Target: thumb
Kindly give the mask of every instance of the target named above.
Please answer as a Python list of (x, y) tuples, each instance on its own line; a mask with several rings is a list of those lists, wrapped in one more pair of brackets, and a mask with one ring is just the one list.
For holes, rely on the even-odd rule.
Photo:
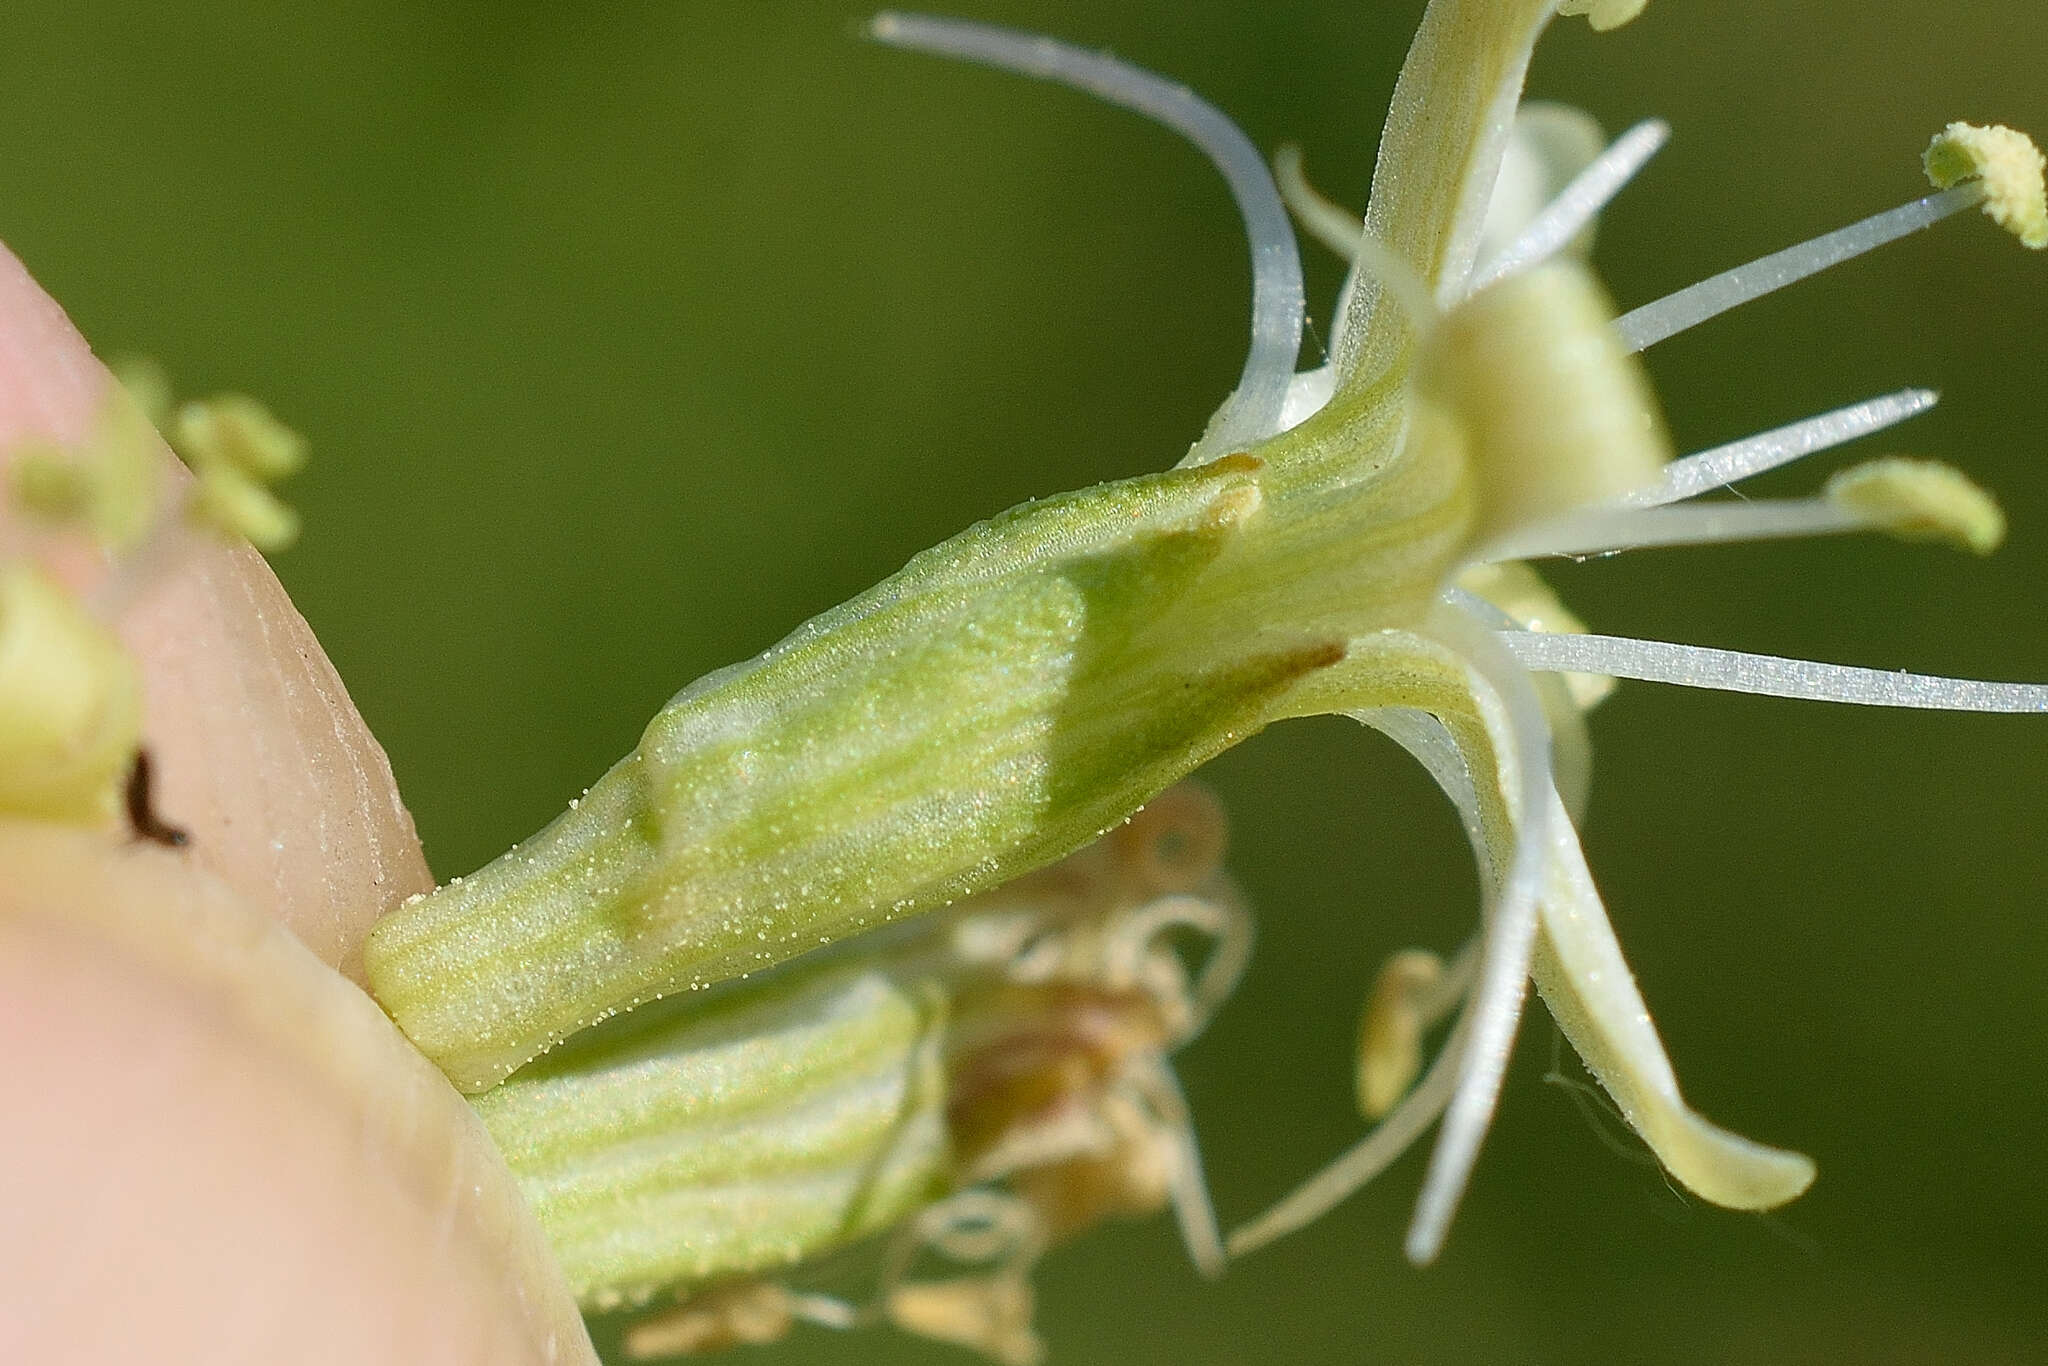
[(587, 1336), (539, 1230), (473, 1112), (360, 990), (323, 964), (275, 920), (175, 854), (93, 832), (5, 822), (0, 834), (0, 1041), (14, 1094), (0, 1140), (0, 1361), (595, 1363)]

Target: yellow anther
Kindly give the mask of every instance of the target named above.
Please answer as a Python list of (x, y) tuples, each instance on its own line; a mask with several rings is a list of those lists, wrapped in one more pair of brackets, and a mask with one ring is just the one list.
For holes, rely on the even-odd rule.
[(1439, 1012), (1431, 1008), (1445, 969), (1441, 958), (1427, 950), (1411, 949), (1392, 954), (1377, 977), (1361, 1021), (1355, 1092), (1361, 1114), (1375, 1120), (1390, 1112), (1406, 1092), (1420, 1070), (1422, 1037)]
[(781, 1341), (792, 1329), (796, 1317), (790, 1293), (783, 1287), (767, 1281), (739, 1280), (693, 1295), (674, 1307), (635, 1322), (625, 1332), (622, 1343), (623, 1355), (634, 1361), (717, 1352), (744, 1345), (759, 1346)]
[(258, 401), (241, 394), (227, 394), (184, 404), (177, 412), (171, 434), (174, 446), (196, 468), (223, 462), (268, 485), (298, 472), (306, 462), (307, 443), (303, 437), (279, 421)]
[(160, 492), (156, 434), (126, 389), (111, 385), (85, 441), (75, 447), (34, 439), (15, 449), (11, 472), (11, 495), (18, 506), (39, 517), (81, 525), (102, 544), (118, 551), (132, 546), (148, 528)]
[(1006, 1366), (1036, 1366), (1044, 1357), (1044, 1346), (1033, 1330), (1034, 1297), (1030, 1286), (1019, 1274), (997, 1275), (905, 1284), (888, 1293), (883, 1309), (890, 1321), (903, 1331), (977, 1351)]
[(1830, 502), (1855, 514), (1888, 533), (1905, 539), (1939, 541), (1982, 555), (1995, 550), (2005, 537), (2006, 518), (1993, 498), (1956, 469), (1940, 462), (1889, 456), (1849, 468), (1831, 478), (1824, 493)]
[(2028, 135), (2004, 126), (1980, 126), (1954, 121), (1934, 137), (1922, 160), (1932, 184), (1943, 190), (1971, 180), (1981, 182), (1985, 197), (1983, 207), (1986, 214), (2031, 249), (2048, 248), (2048, 188), (2044, 188), (2044, 154)]
[(1058, 1242), (1116, 1217), (1141, 1217), (1164, 1209), (1171, 1199), (1179, 1153), (1176, 1136), (1128, 1097), (1112, 1091), (1099, 1102), (1103, 1145), (1065, 1160), (1019, 1171), (1012, 1179), (1014, 1189), (1039, 1216), (1049, 1239)]
[(50, 443), (36, 442), (15, 449), (10, 472), (14, 502), (23, 510), (46, 520), (68, 523), (89, 520), (96, 501), (96, 483), (90, 470), (66, 449)]
[(244, 537), (266, 554), (284, 550), (296, 539), (300, 526), (298, 516), (266, 487), (296, 472), (306, 462), (306, 440), (276, 419), (262, 404), (244, 395), (230, 394), (184, 404), (172, 423), (171, 442), (199, 478), (193, 509), (198, 519), (220, 531)]
[(35, 568), (17, 564), (0, 571), (0, 812), (38, 819), (96, 823), (116, 813), (119, 791), (139, 745), (141, 706), (139, 675), (124, 648), (73, 596)]
[(1593, 30), (1604, 31), (1624, 25), (1638, 16), (1646, 8), (1647, 0), (1561, 0), (1557, 12), (1564, 16), (1586, 15)]
[(263, 485), (240, 468), (223, 462), (203, 465), (198, 469), (198, 483), (192, 509), (196, 517), (217, 530), (243, 537), (261, 551), (270, 555), (289, 547), (301, 530), (298, 515)]
[(108, 361), (108, 369), (116, 382), (132, 401), (135, 407), (153, 428), (161, 428), (171, 416), (173, 390), (168, 375), (160, 363), (147, 356), (127, 355)]
[(81, 456), (95, 480), (95, 499), (91, 519), (94, 534), (109, 547), (123, 551), (138, 542), (157, 518), (163, 491), (160, 438), (142, 403), (124, 386), (110, 385)]

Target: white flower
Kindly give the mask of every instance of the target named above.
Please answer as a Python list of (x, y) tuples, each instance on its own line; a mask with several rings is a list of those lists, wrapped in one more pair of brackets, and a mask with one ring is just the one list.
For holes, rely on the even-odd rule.
[[(1595, 215), (1664, 140), (1662, 125), (1645, 124), (1605, 148), (1583, 115), (1518, 108), (1524, 69), (1558, 0), (1434, 0), (1398, 85), (1361, 231), (1289, 177), (1301, 215), (1355, 261), (1322, 371), (1294, 373), (1307, 308), (1285, 202), (1256, 149), (1224, 117), (1178, 86), (1094, 53), (980, 24), (889, 14), (873, 21), (876, 38), (1072, 83), (1161, 120), (1196, 141), (1223, 170), (1245, 216), (1254, 266), (1252, 346), (1238, 383), (1179, 467), (1027, 504), (961, 533), (763, 653), (683, 689), (578, 804), (522, 847), (386, 917), (365, 947), (366, 977), (391, 1018), (465, 1091), (486, 1092), (541, 1053), (615, 1013), (783, 964), (866, 932), (992, 888), (1084, 846), (1214, 754), (1279, 719), (1341, 713), (1383, 730), (1417, 755), (1461, 811), (1488, 889), (1482, 926), (1451, 963), (1404, 955), (1381, 980), (1360, 1061), (1360, 1096), (1384, 1118), (1360, 1145), (1230, 1240), (1239, 1253), (1318, 1216), (1442, 1119), (1407, 1251), (1424, 1262), (1439, 1250), (1488, 1124), (1532, 977), (1566, 1035), (1673, 1177), (1712, 1202), (1759, 1210), (1796, 1197), (1814, 1176), (1808, 1158), (1728, 1134), (1687, 1107), (1595, 890), (1572, 821), (1585, 770), (1583, 713), (1617, 676), (1854, 703), (2048, 713), (2048, 687), (1918, 677), (1583, 633), (1525, 564), (1540, 557), (1865, 530), (1991, 549), (2004, 531), (1997, 505), (1955, 470), (1927, 462), (1882, 459), (1837, 474), (1811, 499), (1726, 501), (1700, 495), (1904, 420), (1934, 403), (1924, 389), (1890, 394), (1676, 461), (1635, 351), (1788, 282), (1975, 205), (2029, 238), (2042, 217), (2037, 165), (2015, 134), (1951, 127), (1929, 155), (1938, 192), (1615, 318), (1582, 252)], [(1621, 0), (1562, 6), (1610, 28), (1642, 7)], [(1415, 1081), (1426, 1031), (1454, 1011), (1447, 1042)], [(612, 1116), (601, 1106), (574, 1121), (595, 1130)]]
[[(1307, 189), (1296, 162), (1282, 161), (1292, 207), (1315, 233), (1354, 260), (1324, 369), (1292, 375), (1303, 309), (1292, 243), (1244, 140), (1100, 58), (974, 25), (886, 14), (873, 25), (879, 38), (1069, 81), (1164, 119), (1201, 144), (1225, 171), (1244, 211), (1255, 265), (1254, 344), (1239, 386), (1188, 459), (1196, 464), (1342, 407), (1347, 459), (1368, 479), (1402, 463), (1470, 468), (1478, 502), (1469, 541), (1427, 622), (1352, 643), (1347, 678), (1299, 709), (1347, 711), (1410, 748), (1459, 807), (1492, 890), (1482, 931), (1448, 968), (1410, 954), (1389, 965), (1368, 1019), (1359, 1090), (1370, 1111), (1389, 1104), (1411, 1078), (1420, 1033), (1453, 1007), (1460, 1014), (1434, 1064), (1363, 1142), (1231, 1239), (1241, 1253), (1308, 1222), (1384, 1167), (1440, 1116), (1444, 1121), (1407, 1248), (1418, 1262), (1437, 1254), (1488, 1123), (1531, 975), (1565, 1034), (1671, 1174), (1704, 1199), (1735, 1208), (1766, 1209), (1799, 1195), (1814, 1177), (1811, 1160), (1727, 1133), (1687, 1108), (1588, 873), (1558, 776), (1584, 772), (1578, 712), (1615, 676), (1838, 702), (2048, 713), (2048, 687), (1930, 678), (1581, 633), (1520, 561), (1661, 545), (1876, 530), (1990, 551), (2005, 531), (1997, 505), (1956, 471), (1927, 461), (1879, 460), (1839, 473), (1811, 500), (1693, 501), (1747, 477), (1887, 427), (1934, 405), (1929, 390), (1896, 392), (1674, 462), (1633, 353), (1753, 298), (1977, 205), (2032, 247), (2048, 234), (2038, 150), (2020, 133), (1951, 124), (1927, 153), (1938, 193), (1731, 271), (1614, 320), (1580, 255), (1596, 213), (1662, 145), (1669, 129), (1645, 123), (1601, 151), (1585, 116), (1547, 106), (1515, 113), (1530, 51), (1553, 13), (1586, 14), (1602, 30), (1634, 18), (1642, 1), (1440, 0), (1430, 6), (1394, 97), (1363, 228)], [(1377, 447), (1358, 448), (1360, 403), (1383, 413)], [(1405, 684), (1416, 701), (1390, 705)]]

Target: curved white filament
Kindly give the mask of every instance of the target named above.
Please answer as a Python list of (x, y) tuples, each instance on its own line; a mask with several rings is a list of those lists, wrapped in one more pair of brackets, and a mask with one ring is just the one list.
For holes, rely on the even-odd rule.
[(1622, 637), (1500, 630), (1496, 636), (1524, 667), (1541, 671), (1590, 672), (1638, 680), (1786, 698), (1889, 707), (1995, 713), (2048, 714), (2048, 684), (1998, 682), (1937, 677)]
[(1660, 120), (1648, 120), (1629, 129), (1570, 181), (1506, 248), (1476, 272), (1469, 286), (1472, 294), (1515, 272), (1542, 263), (1570, 243), (1669, 140), (1671, 125)]
[(1169, 1181), (1169, 1198), (1187, 1255), (1200, 1274), (1211, 1279), (1222, 1276), (1227, 1264), (1227, 1255), (1206, 1180), (1190, 1109), (1177, 1077), (1164, 1059), (1149, 1055), (1140, 1061), (1135, 1082), (1156, 1116), (1172, 1136), (1174, 1169)]
[(1298, 144), (1288, 143), (1278, 148), (1273, 158), (1272, 169), (1277, 188), (1286, 206), (1302, 229), (1331, 252), (1347, 262), (1355, 257), (1357, 240), (1363, 235), (1363, 217), (1325, 196), (1307, 179), (1302, 150)]
[(1407, 1150), (1447, 1108), (1464, 1068), (1472, 1009), (1469, 1001), (1452, 1033), (1419, 1082), (1369, 1134), (1264, 1213), (1230, 1233), (1227, 1246), (1231, 1256), (1242, 1256), (1312, 1223), (1375, 1178)]
[(886, 11), (870, 20), (869, 36), (888, 45), (976, 62), (1071, 86), (1158, 121), (1195, 144), (1223, 174), (1243, 218), (1249, 241), (1253, 280), (1251, 343), (1239, 382), (1197, 447), (1196, 459), (1237, 450), (1280, 429), (1280, 415), (1300, 347), (1306, 310), (1300, 260), (1287, 212), (1263, 158), (1245, 134), (1221, 112), (1180, 85), (1100, 53), (1089, 52), (1048, 38), (974, 22)]
[(1650, 508), (1690, 498), (1893, 426), (1936, 406), (1938, 393), (1925, 389), (1903, 389), (1670, 462), (1657, 483), (1638, 489), (1618, 500), (1621, 505)]
[(822, 1293), (790, 1293), (787, 1304), (794, 1317), (821, 1327), (837, 1330), (847, 1330), (860, 1326), (860, 1312), (854, 1306), (838, 1298)]
[[(1475, 1017), (1481, 1009), (1478, 994), (1470, 992), (1490, 939), (1484, 932), (1463, 945), (1442, 983), (1447, 992), (1466, 999), (1450, 1034), (1416, 1086), (1366, 1136), (1257, 1217), (1233, 1231), (1227, 1244), (1231, 1256), (1242, 1256), (1314, 1222), (1391, 1165), (1443, 1114), (1468, 1072)], [(1436, 716), (1412, 708), (1379, 708), (1350, 714), (1385, 734), (1420, 762), (1455, 808), (1483, 875), (1490, 881), (1501, 875), (1482, 824), (1474, 774), (1459, 746)], [(1517, 853), (1531, 846), (1518, 843)]]
[(1549, 871), (1552, 821), (1555, 814), (1548, 727), (1531, 674), (1500, 644), (1496, 634), (1457, 608), (1445, 604), (1431, 618), (1432, 631), (1441, 634), (1496, 695), (1505, 712), (1505, 731), (1515, 769), (1514, 852), (1489, 902), (1477, 974), (1468, 1004), (1470, 1036), (1405, 1243), (1406, 1254), (1417, 1264), (1427, 1264), (1438, 1255), (1491, 1119), (1528, 989), (1530, 962), (1539, 916), (1539, 903)]
[(1720, 314), (1914, 232), (1982, 202), (1985, 190), (1974, 182), (1925, 197), (1714, 276), (1623, 315), (1613, 325), (1629, 351), (1639, 351)]
[(1106, 977), (1120, 987), (1140, 981), (1145, 960), (1157, 950), (1173, 955), (1172, 949), (1159, 949), (1160, 938), (1175, 929), (1188, 929), (1209, 939), (1211, 944), (1187, 992), (1191, 1016), (1189, 1031), (1175, 1046), (1183, 1046), (1201, 1033), (1237, 985), (1250, 961), (1255, 930), (1250, 914), (1233, 901), (1176, 894), (1153, 901), (1112, 925), (1103, 950)]

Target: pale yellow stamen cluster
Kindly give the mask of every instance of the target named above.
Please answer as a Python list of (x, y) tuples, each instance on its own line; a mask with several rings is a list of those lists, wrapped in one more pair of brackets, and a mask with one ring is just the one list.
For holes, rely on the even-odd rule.
[(39, 819), (91, 823), (110, 819), (117, 810), (119, 791), (140, 740), (141, 692), (136, 668), (118, 641), (75, 597), (34, 567), (17, 563), (0, 571), (0, 812)]
[(896, 1289), (888, 1298), (884, 1309), (891, 1323), (904, 1332), (980, 1352), (1003, 1366), (1036, 1366), (1044, 1357), (1044, 1347), (1032, 1326), (1036, 1300), (1029, 1282), (1021, 1275), (987, 1277), (963, 1277), (945, 1281), (912, 1283)]
[(1934, 138), (1923, 157), (1926, 173), (1937, 188), (1945, 189), (1973, 180), (1983, 185), (1985, 213), (2031, 249), (2048, 248), (2048, 187), (2044, 187), (2044, 154), (2028, 135), (2008, 127), (1952, 122)]
[(177, 413), (169, 434), (173, 445), (199, 477), (195, 511), (220, 532), (241, 535), (268, 554), (285, 549), (296, 539), (300, 525), (296, 513), (273, 494), (268, 486), (297, 472), (306, 461), (306, 440), (277, 420), (262, 404), (244, 395), (229, 394), (185, 404)]
[(24, 511), (46, 521), (80, 527), (101, 544), (117, 552), (132, 548), (147, 533), (161, 497), (154, 431), (146, 411), (123, 386), (114, 385), (83, 442), (74, 447), (47, 441), (30, 441), (14, 451), (10, 467), (13, 501)]
[(81, 598), (24, 560), (0, 564), (0, 811), (16, 817), (92, 824), (113, 818), (140, 745), (141, 687), (137, 667), (110, 628), (144, 584), (158, 579), (188, 544), (187, 519), (196, 518), (225, 533), (243, 535), (266, 551), (284, 547), (297, 532), (297, 518), (266, 487), (304, 463), (306, 445), (253, 400), (233, 395), (187, 404), (170, 424), (175, 444), (198, 476), (190, 496), (174, 493), (164, 477), (158, 428), (169, 406), (169, 386), (155, 366), (140, 361), (121, 368), (84, 439), (72, 445), (32, 439), (10, 452), (4, 497), (31, 522), (83, 534), (110, 556), (110, 571), (90, 597)]

